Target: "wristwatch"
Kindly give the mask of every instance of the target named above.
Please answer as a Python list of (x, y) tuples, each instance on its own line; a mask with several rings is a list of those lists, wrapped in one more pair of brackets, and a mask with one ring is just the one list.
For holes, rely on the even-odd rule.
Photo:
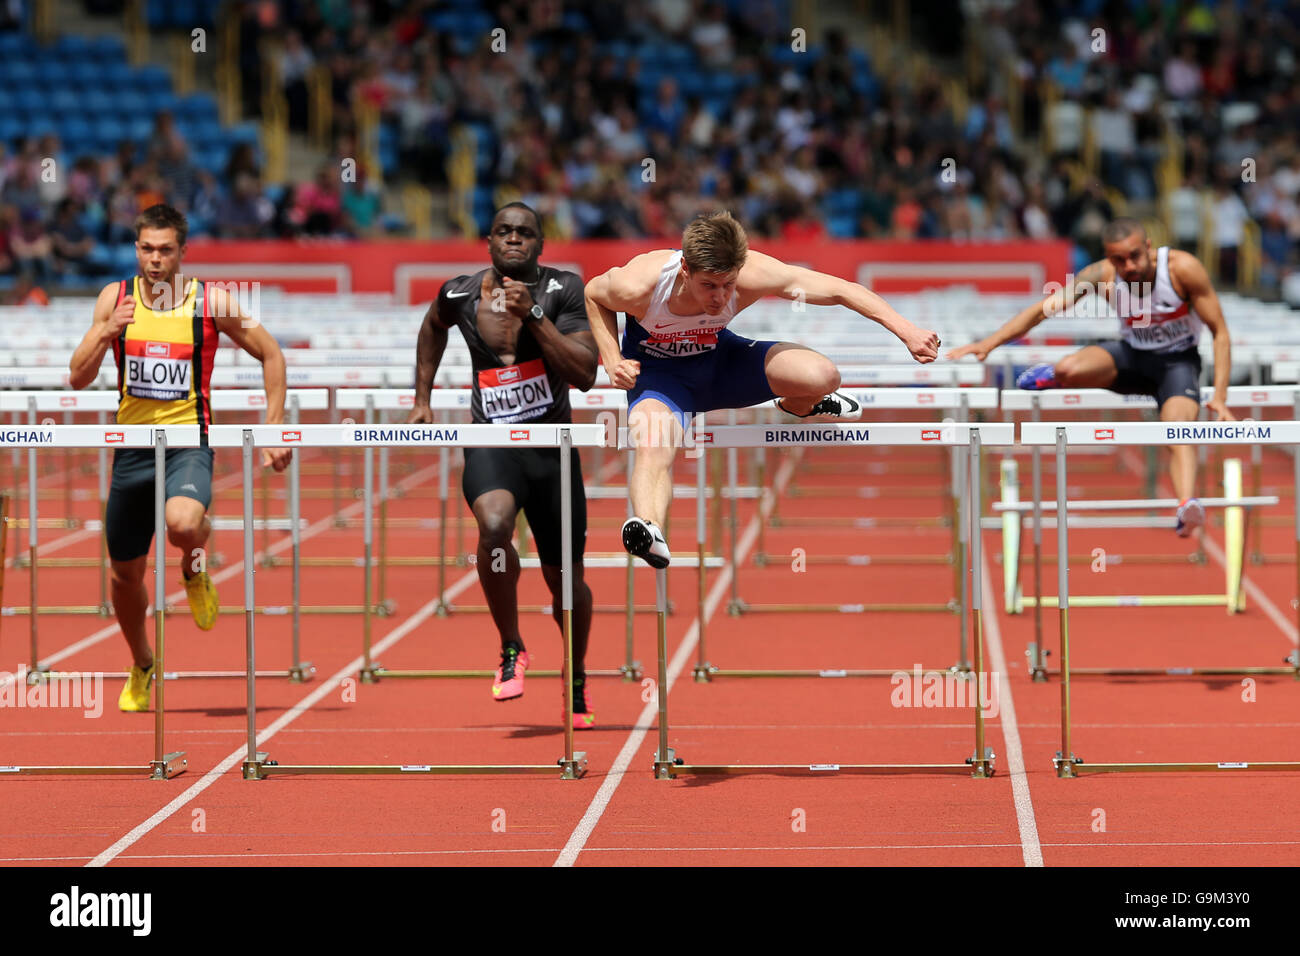
[(545, 314), (540, 304), (534, 303), (528, 313), (531, 321), (539, 322), (543, 320), (545, 316)]

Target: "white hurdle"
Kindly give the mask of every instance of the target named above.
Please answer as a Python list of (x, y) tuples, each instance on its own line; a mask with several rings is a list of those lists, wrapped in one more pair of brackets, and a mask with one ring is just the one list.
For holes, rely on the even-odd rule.
[[(1120, 445), (1162, 445), (1214, 443), (1229, 446), (1248, 446), (1253, 444), (1300, 445), (1300, 421), (1212, 423), (1198, 422), (1121, 423), (1111, 422), (1059, 423), (1024, 423), (1021, 430), (1021, 444), (1055, 447), (1057, 467), (1057, 514), (1067, 518), (1057, 522), (1058, 595), (1061, 651), (1061, 747), (1053, 761), (1059, 777), (1073, 777), (1086, 772), (1175, 771), (1300, 770), (1300, 761), (1246, 763), (1238, 761), (1202, 762), (1168, 762), (1086, 763), (1074, 754), (1071, 745), (1069, 610), (1071, 602), (1068, 587), (1068, 518), (1070, 504), (1066, 498), (1066, 466), (1068, 445), (1115, 444)], [(1159, 670), (1107, 670), (1109, 674), (1219, 675), (1278, 674), (1300, 678), (1300, 652), (1294, 652), (1286, 659), (1287, 667), (1215, 668), (1182, 667)], [(1300, 559), (1300, 516), (1297, 512), (1295, 530), (1297, 555)], [(1300, 456), (1296, 456), (1295, 482), (1300, 489)], [(1300, 623), (1300, 602), (1296, 612)]]
[[(259, 780), (276, 774), (469, 774), (554, 773), (558, 765), (561, 779), (577, 779), (586, 772), (586, 754), (573, 751), (572, 700), (572, 661), (573, 551), (570, 490), (572, 481), (569, 452), (572, 447), (593, 447), (606, 439), (601, 425), (457, 425), (331, 424), (290, 427), (277, 425), (243, 426), (212, 426), (209, 442), (215, 447), (241, 447), (243, 454), (243, 477), (245, 492), (245, 619), (248, 660), (247, 709), (247, 751), (242, 773), (247, 780)], [(553, 765), (445, 765), (423, 764), (391, 765), (298, 765), (278, 763), (256, 749), (254, 580), (252, 564), (251, 509), (252, 464), (254, 448), (352, 447), (399, 446), (431, 449), (447, 447), (518, 447), (523, 446), (560, 448), (561, 472), (562, 576), (562, 611), (564, 642), (565, 755)], [(372, 485), (368, 468), (364, 533), (366, 608), (371, 606), (371, 566), (373, 562)], [(370, 613), (366, 613), (364, 629), (364, 667), (372, 668)]]
[[(195, 447), (198, 443), (198, 426), (171, 426), (158, 428), (140, 425), (115, 426), (83, 425), (37, 425), (0, 430), (0, 447), (28, 448), (33, 460), (37, 449), (62, 448), (99, 448), (106, 447), (153, 448), (155, 453), (154, 518), (156, 528), (164, 527), (165, 454), (168, 447)], [(164, 753), (165, 707), (164, 682), (158, 680), (156, 690), (153, 758), (144, 769), (137, 765), (61, 765), (5, 766), (5, 773), (17, 775), (126, 775), (147, 771), (151, 779), (168, 779), (186, 771), (187, 761), (184, 752)], [(165, 671), (165, 561), (157, 561), (155, 567), (152, 611), (155, 643), (154, 655), (158, 672)], [(44, 673), (43, 680), (59, 680), (59, 673)], [(0, 570), (0, 603), (3, 598), (3, 578)], [(36, 525), (34, 519), (28, 529), (34, 535)]]
[(738, 774), (923, 773), (970, 772), (973, 777), (987, 777), (993, 774), (993, 755), (984, 742), (984, 714), (980, 676), (984, 673), (984, 658), (980, 567), (982, 555), (979, 532), (966, 527), (976, 521), (979, 509), (971, 505), (980, 495), (980, 444), (1003, 445), (1013, 442), (1013, 426), (1006, 424), (943, 423), (939, 425), (916, 423), (872, 423), (857, 424), (720, 426), (711, 428), (706, 440), (696, 439), (705, 447), (726, 448), (834, 446), (960, 446), (969, 450), (960, 511), (965, 536), (972, 541), (970, 599), (974, 629), (974, 672), (966, 676), (974, 685), (975, 753), (962, 764), (765, 764), (759, 765), (685, 764), (668, 745), (668, 679), (666, 659), (666, 569), (656, 572), (659, 598), (658, 656), (659, 667), (658, 742), (654, 765), (655, 779), (671, 779), (681, 774)]

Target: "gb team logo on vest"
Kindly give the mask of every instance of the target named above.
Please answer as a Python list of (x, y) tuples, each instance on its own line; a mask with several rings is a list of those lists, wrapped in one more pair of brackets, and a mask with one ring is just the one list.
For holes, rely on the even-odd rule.
[(138, 398), (168, 401), (184, 400), (190, 396), (193, 345), (181, 343), (146, 341), (135, 341), (128, 339), (126, 345), (125, 387), (128, 395)]

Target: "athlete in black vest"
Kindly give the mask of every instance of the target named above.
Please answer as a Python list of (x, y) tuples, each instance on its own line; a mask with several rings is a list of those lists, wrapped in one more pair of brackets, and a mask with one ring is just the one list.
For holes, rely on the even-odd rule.
[[(407, 422), (432, 423), (429, 393), (452, 327), (459, 327), (473, 359), (472, 416), (476, 423), (570, 422), (569, 385), (586, 391), (595, 383), (598, 353), (586, 316), (582, 278), (537, 264), (544, 243), (539, 215), (523, 203), (511, 203), (496, 211), (488, 239), (492, 268), (446, 281), (424, 318), (418, 340), (415, 406)], [(562, 626), (560, 459), (558, 448), (466, 448), (462, 490), (480, 528), (476, 568), (501, 641), (501, 663), (491, 688), (494, 699), (502, 701), (521, 697), (529, 658), (519, 632), (517, 607), (518, 555), (511, 541), (518, 511), (522, 508), (532, 529), (544, 577), (551, 592), (556, 624)], [(592, 615), (592, 595), (582, 576), (587, 509), (578, 450), (572, 449), (574, 728), (587, 730), (596, 724), (586, 692), (585, 657)]]

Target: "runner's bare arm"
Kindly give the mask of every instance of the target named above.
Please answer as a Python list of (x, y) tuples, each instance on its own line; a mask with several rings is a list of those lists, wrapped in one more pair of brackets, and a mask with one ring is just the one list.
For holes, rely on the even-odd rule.
[[(261, 323), (250, 318), (243, 313), (237, 300), (224, 289), (217, 287), (207, 287), (209, 310), (219, 331), (229, 337), (242, 349), (261, 363), (266, 397), (265, 424), (283, 424), (286, 397), (286, 366), (284, 357), (279, 345)], [(291, 461), (293, 451), (288, 448), (264, 448), (262, 452), (262, 464), (271, 466), (277, 471), (283, 471)]]
[(773, 295), (817, 305), (842, 305), (878, 323), (899, 338), (918, 362), (927, 363), (937, 358), (939, 342), (937, 335), (931, 331), (920, 328), (895, 311), (883, 298), (857, 283), (789, 264), (770, 256), (750, 250), (736, 286), (741, 300), (751, 302), (763, 296)]
[(430, 392), (448, 341), (448, 328), (442, 323), (439, 312), (442, 295), (441, 290), (439, 295), (430, 305), (424, 317), (418, 336), (415, 377), (414, 406), (407, 419), (407, 423), (432, 423), (433, 417), (429, 404)]
[(525, 284), (504, 278), (507, 310), (520, 319), (541, 348), (546, 366), (559, 373), (567, 383), (585, 392), (595, 384), (599, 354), (593, 334), (588, 330), (563, 332), (558, 324), (574, 317), (580, 322), (585, 308), (574, 287), (573, 293), (565, 292), (562, 303), (555, 315), (546, 315), (542, 320), (532, 321), (529, 313), (535, 301)]
[(1018, 340), (1047, 318), (1064, 313), (1089, 293), (1098, 293), (1114, 279), (1114, 268), (1107, 260), (1101, 260), (1090, 264), (1077, 275), (1074, 282), (1054, 292), (1042, 300), (1028, 307), (992, 334), (977, 342), (955, 348), (948, 353), (947, 358), (957, 359), (971, 353), (981, 361), (994, 349), (1008, 342)]
[(1170, 254), (1170, 272), (1181, 288), (1182, 295), (1212, 334), (1214, 359), (1214, 394), (1206, 406), (1222, 420), (1231, 420), (1235, 417), (1226, 408), (1227, 391), (1231, 374), (1231, 342), (1226, 320), (1211, 280), (1203, 265), (1195, 256), (1174, 250)]
[(594, 340), (612, 386), (626, 390), (632, 388), (640, 371), (639, 361), (622, 357), (618, 342), (617, 312), (621, 311), (633, 315), (644, 306), (653, 293), (666, 253), (659, 251), (635, 256), (626, 266), (614, 268), (588, 282), (585, 289), (585, 304)]
[(121, 307), (115, 307), (119, 286), (117, 282), (103, 288), (98, 296), (93, 310), (92, 325), (70, 359), (70, 386), (75, 389), (82, 389), (93, 383), (99, 372), (105, 355), (124, 327), (130, 324), (135, 302), (129, 295), (124, 300)]

